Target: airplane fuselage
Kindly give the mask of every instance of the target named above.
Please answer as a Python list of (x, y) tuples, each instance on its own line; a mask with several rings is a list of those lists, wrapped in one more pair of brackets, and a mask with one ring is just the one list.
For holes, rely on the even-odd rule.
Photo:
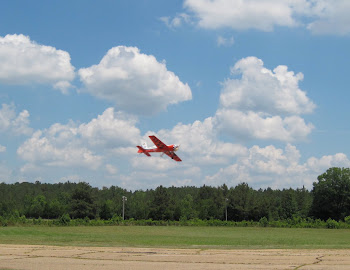
[[(155, 146), (153, 147), (149, 147), (145, 148), (145, 147), (143, 148), (145, 151), (150, 153), (155, 152), (174, 152), (178, 150), (178, 146), (176, 145), (168, 145), (164, 148), (159, 148)], [(139, 149), (138, 152), (139, 153), (143, 153), (143, 151)]]

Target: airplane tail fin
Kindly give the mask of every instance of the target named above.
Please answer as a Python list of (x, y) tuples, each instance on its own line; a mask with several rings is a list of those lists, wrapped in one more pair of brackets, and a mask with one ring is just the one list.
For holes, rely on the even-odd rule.
[(152, 156), (146, 151), (145, 150), (143, 147), (139, 146), (137, 146), (139, 150), (138, 149), (138, 153), (143, 153), (148, 156)]

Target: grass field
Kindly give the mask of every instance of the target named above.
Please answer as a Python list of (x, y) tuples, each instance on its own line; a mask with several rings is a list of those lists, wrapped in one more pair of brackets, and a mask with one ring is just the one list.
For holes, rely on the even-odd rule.
[(250, 227), (246, 228), (234, 227), (183, 227), (127, 226), (75, 227), (44, 227), (34, 226), (32, 227), (4, 227), (0, 228), (0, 244), (20, 244), (43, 245), (74, 246), (127, 247), (206, 248), (243, 249), (269, 249), (273, 248), (292, 249), (350, 249), (350, 230), (310, 229), (276, 228), (260, 228)]

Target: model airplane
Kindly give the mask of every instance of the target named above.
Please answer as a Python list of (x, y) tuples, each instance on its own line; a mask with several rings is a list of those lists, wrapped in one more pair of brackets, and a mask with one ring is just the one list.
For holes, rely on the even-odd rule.
[(141, 146), (137, 146), (139, 150), (138, 149), (138, 153), (143, 153), (148, 156), (152, 156), (149, 154), (152, 152), (160, 152), (167, 155), (176, 161), (182, 161), (175, 153), (179, 148), (179, 146), (177, 145), (166, 145), (155, 136), (151, 135), (153, 136), (149, 136), (149, 137), (155, 145), (156, 146), (151, 147), (147, 147), (147, 144), (145, 143)]

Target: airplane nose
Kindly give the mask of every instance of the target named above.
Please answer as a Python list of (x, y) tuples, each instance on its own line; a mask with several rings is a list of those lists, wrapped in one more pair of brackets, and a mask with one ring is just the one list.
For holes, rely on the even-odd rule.
[(180, 146), (178, 145), (174, 145), (174, 151), (177, 151), (178, 150)]

